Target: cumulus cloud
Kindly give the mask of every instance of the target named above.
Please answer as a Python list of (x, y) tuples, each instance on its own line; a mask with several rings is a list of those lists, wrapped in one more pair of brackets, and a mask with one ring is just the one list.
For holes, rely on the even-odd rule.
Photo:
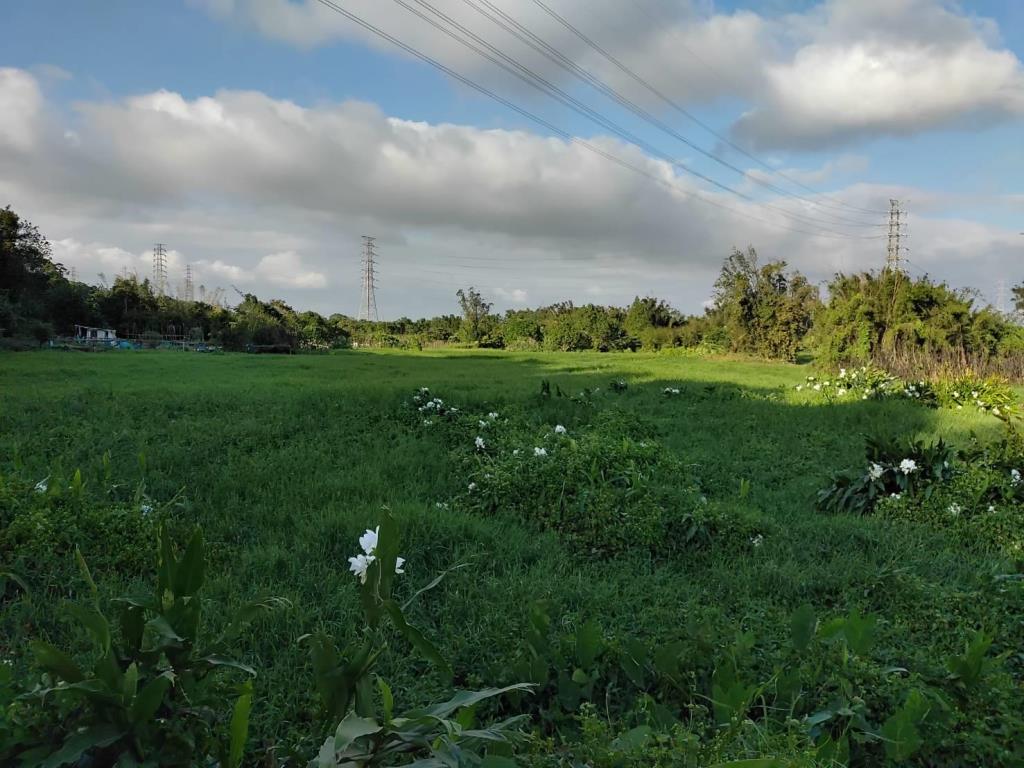
[(278, 286), (298, 288), (324, 288), (327, 284), (327, 278), (323, 273), (305, 269), (299, 254), (293, 251), (288, 251), (265, 256), (257, 263), (256, 273), (265, 278), (272, 284)]
[(765, 65), (765, 89), (756, 104), (734, 126), (735, 135), (750, 144), (767, 147), (818, 148), (867, 137), (912, 134), (936, 127), (973, 121), (983, 124), (1024, 115), (1024, 67), (1012, 52), (996, 47), (993, 25), (960, 15), (936, 0), (829, 0), (810, 17), (789, 21), (803, 39), (790, 58)]
[[(110, 275), (124, 265), (148, 275), (153, 242), (168, 243), (171, 286), (179, 284), (185, 263), (193, 264), (197, 284), (231, 286), (326, 312), (356, 312), (359, 298), (359, 234), (379, 235), (379, 306), (386, 317), (452, 311), (455, 287), (483, 285), (500, 307), (565, 299), (627, 302), (636, 294), (663, 295), (684, 309), (698, 310), (729, 247), (755, 243), (766, 258), (783, 258), (820, 280), (836, 269), (875, 266), (884, 260), (884, 241), (834, 237), (817, 226), (784, 218), (779, 212), (703, 188), (668, 165), (609, 138), (593, 141), (647, 174), (636, 174), (587, 150), (582, 145), (523, 132), (405, 121), (389, 117), (372, 105), (350, 102), (305, 107), (256, 92), (224, 91), (191, 100), (166, 90), (120, 100), (80, 103), (71, 124), (38, 102), (25, 123), (33, 145), (0, 132), (0, 201), (12, 203), (59, 242), (58, 255), (70, 265)], [(913, 219), (915, 252), (924, 263), (941, 247), (943, 276), (970, 283), (989, 244), (1007, 242), (1000, 258), (1024, 258), (1024, 247), (996, 227), (972, 224), (970, 237), (950, 238), (951, 223)], [(924, 191), (862, 185), (832, 194), (860, 207), (883, 208), (891, 196), (929, 200)], [(31, 75), (18, 71), (0, 81), (0, 104), (40, 91)], [(777, 199), (776, 204), (812, 217), (821, 211)], [(70, 144), (63, 135), (73, 128), (79, 140)]]
[(43, 99), (36, 79), (30, 74), (22, 70), (10, 68), (0, 68), (0, 142), (14, 151), (23, 152), (31, 151), (35, 144), (34, 125), (39, 118)]
[[(826, 0), (801, 13), (772, 16), (742, 10), (730, 13), (707, 10), (713, 5), (699, 2), (612, 4), (583, 0), (551, 0), (557, 12), (579, 25), (583, 32), (668, 97), (690, 105), (737, 97), (748, 106), (732, 130), (734, 139), (755, 148), (824, 148), (882, 136), (909, 135), (944, 126), (986, 125), (1024, 115), (1024, 69), (1018, 57), (1001, 46), (994, 23), (969, 15), (949, 0)], [(398, 50), (315, 0), (192, 0), (219, 18), (249, 25), (269, 37), (307, 48), (341, 40), (358, 41), (403, 56)], [(394, 3), (365, 0), (345, 5), (370, 22), (473, 78), (493, 79), (521, 89), (527, 87), (501, 74), (490, 63)], [(506, 0), (503, 10), (560, 52), (634, 99), (664, 107), (658, 98), (530, 0)], [(459, 0), (434, 0), (440, 10), (548, 79), (571, 80), (570, 74)]]

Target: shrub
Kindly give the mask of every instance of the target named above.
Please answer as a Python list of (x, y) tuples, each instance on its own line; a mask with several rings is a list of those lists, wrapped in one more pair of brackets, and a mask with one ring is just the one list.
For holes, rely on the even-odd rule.
[(820, 510), (835, 513), (869, 514), (880, 499), (907, 496), (930, 496), (936, 484), (948, 480), (952, 475), (951, 461), (955, 453), (940, 439), (932, 445), (919, 440), (911, 440), (905, 443), (868, 438), (866, 442), (866, 468), (862, 471), (836, 473), (829, 485), (817, 493), (817, 505)]
[[(200, 633), (205, 565), (203, 539), (197, 531), (180, 557), (176, 556), (166, 529), (161, 532), (156, 588), (150, 596), (120, 598), (118, 632), (100, 609), (98, 590), (79, 551), (74, 554), (92, 596), (89, 605), (69, 604), (66, 608), (79, 627), (90, 636), (96, 650), (91, 669), (48, 642), (34, 641), (30, 647), (43, 674), (40, 682), (5, 712), (6, 730), (17, 735), (0, 746), (4, 764), (43, 765), (125, 765), (190, 766), (218, 761), (219, 765), (236, 768), (241, 764), (252, 700), (251, 684), (247, 682), (239, 689), (226, 683), (220, 673), (232, 668), (252, 678), (256, 671), (223, 655), (242, 626), (260, 612), (276, 605), (275, 600), (244, 605), (223, 635), (212, 643), (201, 643)], [(233, 707), (229, 704), (232, 691), (240, 691)]]
[(103, 571), (133, 574), (147, 570), (161, 512), (146, 502), (140, 492), (132, 501), (96, 499), (85, 492), (80, 472), (76, 472), (70, 483), (54, 478), (46, 478), (34, 487), (12, 477), (0, 477), (0, 559), (39, 587), (63, 587), (73, 571), (72, 555), (77, 548), (87, 553), (94, 565)]

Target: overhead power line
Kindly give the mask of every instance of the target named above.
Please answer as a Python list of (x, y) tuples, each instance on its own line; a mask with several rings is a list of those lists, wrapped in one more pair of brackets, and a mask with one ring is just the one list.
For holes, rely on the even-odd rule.
[(797, 214), (770, 203), (760, 202), (754, 198), (693, 169), (650, 144), (577, 99), (495, 47), (441, 11), (425, 0), (412, 0), (488, 49), (483, 50), (413, 7), (405, 0), (393, 1), (451, 38), (497, 66), (579, 114), (591, 120), (631, 144), (685, 172), (757, 206), (773, 210), (802, 224), (820, 228), (829, 235), (846, 239), (879, 239), (882, 235), (859, 235), (828, 229), (832, 223)]
[[(520, 23), (490, 0), (462, 0), (465, 4), (528, 46), (650, 124), (712, 161), (754, 183), (778, 194), (807, 204), (824, 208), (835, 208), (785, 189), (755, 175), (697, 144), (575, 62)], [(535, 0), (544, 11), (620, 70), (652, 93), (659, 99), (718, 138), (762, 165), (770, 172), (774, 172), (770, 165), (761, 163), (726, 138), (716, 133), (713, 129), (620, 61), (603, 47), (545, 4)], [(840, 226), (881, 227), (885, 224), (846, 218), (826, 211), (834, 220), (829, 223)], [(864, 215), (855, 210), (856, 215)]]
[[(543, 127), (555, 135), (570, 143), (574, 143), (607, 160), (646, 178), (679, 194), (754, 221), (758, 221), (772, 227), (817, 237), (849, 239), (850, 235), (834, 235), (797, 228), (780, 222), (762, 218), (681, 187), (676, 183), (670, 181), (605, 150), (586, 140), (575, 136), (546, 119), (518, 105), (490, 89), (461, 74), (425, 53), (406, 43), (343, 7), (333, 0), (316, 0), (321, 4), (345, 17), (358, 26), (403, 50), (410, 55), (445, 73), (450, 77)], [(876, 239), (872, 236), (858, 239)]]
[[(819, 205), (816, 201), (803, 197), (756, 176), (696, 144), (647, 110), (573, 61), (520, 23), (489, 0), (461, 0), (469, 7), (566, 71), (585, 82), (605, 96), (663, 132), (705, 157), (748, 180), (780, 195), (812, 205)], [(603, 49), (558, 16), (566, 24), (586, 41), (664, 100), (670, 101), (654, 88), (626, 68)], [(871, 223), (843, 217), (826, 212), (832, 220), (820, 220), (832, 226), (881, 227), (885, 225), (877, 222)], [(681, 107), (674, 105), (691, 119), (703, 124)], [(420, 0), (414, 0), (421, 5), (430, 5)]]
[[(773, 166), (707, 125), (675, 102), (641, 79), (637, 78), (649, 90), (676, 110), (731, 148), (756, 163), (761, 167), (809, 193), (826, 200), (832, 201), (835, 205), (827, 207), (841, 208), (864, 214), (878, 215), (887, 214), (886, 210), (865, 208), (851, 204), (814, 189)], [(719, 71), (689, 47), (671, 20), (662, 14), (663, 22), (677, 40), (679, 46), (713, 73), (722, 76)], [(643, 7), (643, 0), (632, 0), (634, 6), (651, 20), (655, 21)], [(653, 0), (655, 5), (660, 9), (657, 0)], [(823, 202), (815, 203), (824, 206)], [(539, 0), (533, 0), (539, 4)]]

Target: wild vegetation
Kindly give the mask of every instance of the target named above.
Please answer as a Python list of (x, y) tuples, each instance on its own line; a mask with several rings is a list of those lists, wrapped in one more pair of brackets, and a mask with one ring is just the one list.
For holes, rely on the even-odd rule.
[[(231, 350), (318, 351), (359, 346), (421, 349), (436, 346), (488, 347), (510, 350), (583, 351), (687, 350), (697, 353), (737, 353), (793, 362), (805, 350), (828, 370), (872, 364), (904, 378), (938, 378), (947, 374), (994, 374), (1019, 380), (1024, 379), (1024, 329), (1014, 318), (978, 304), (972, 292), (892, 271), (833, 276), (822, 299), (817, 288), (781, 260), (762, 264), (753, 248), (727, 254), (713, 290), (713, 303), (703, 316), (685, 316), (660, 298), (638, 297), (626, 308), (564, 302), (532, 310), (510, 310), (497, 315), (487, 298), (473, 287), (456, 291), (458, 314), (383, 322), (360, 321), (337, 313), (326, 317), (312, 311), (297, 311), (279, 298), (267, 301), (246, 293), (234, 308), (187, 301), (157, 293), (147, 279), (119, 276), (107, 287), (69, 281), (64, 267), (52, 261), (49, 244), (37, 230), (8, 208), (0, 212), (0, 339), (16, 347), (19, 337), (37, 346), (56, 336), (72, 335), (75, 324), (110, 327), (120, 335), (156, 345), (164, 335), (204, 340)], [(1024, 295), (1023, 285), (1013, 295)]]
[(19, 765), (328, 765), (643, 766), (1019, 765), (1024, 758), (1022, 483), (1024, 452), (1015, 423), (975, 404), (933, 408), (904, 393), (869, 397), (808, 392), (801, 366), (666, 355), (541, 354), (447, 350), (437, 352), (365, 351), (273, 358), (171, 354), (76, 355), (58, 351), (0, 358), (0, 571), (4, 572), (0, 626), (0, 763)]

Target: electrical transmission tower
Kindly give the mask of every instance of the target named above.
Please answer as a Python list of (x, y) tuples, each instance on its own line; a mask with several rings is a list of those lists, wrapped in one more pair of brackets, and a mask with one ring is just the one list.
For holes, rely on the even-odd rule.
[(375, 276), (375, 238), (371, 236), (362, 236), (363, 244), (361, 301), (358, 319), (378, 321), (379, 319), (376, 303), (375, 294), (376, 283)]
[(155, 292), (159, 295), (163, 295), (166, 291), (167, 279), (167, 266), (165, 245), (161, 243), (157, 243), (154, 247), (153, 252), (153, 279)]
[(907, 247), (901, 242), (906, 219), (906, 212), (902, 210), (900, 200), (891, 199), (890, 204), (887, 257), (886, 268), (898, 272), (902, 272), (903, 253)]
[(191, 264), (186, 264), (185, 273), (184, 296), (184, 300), (188, 302), (194, 302), (194, 282)]

